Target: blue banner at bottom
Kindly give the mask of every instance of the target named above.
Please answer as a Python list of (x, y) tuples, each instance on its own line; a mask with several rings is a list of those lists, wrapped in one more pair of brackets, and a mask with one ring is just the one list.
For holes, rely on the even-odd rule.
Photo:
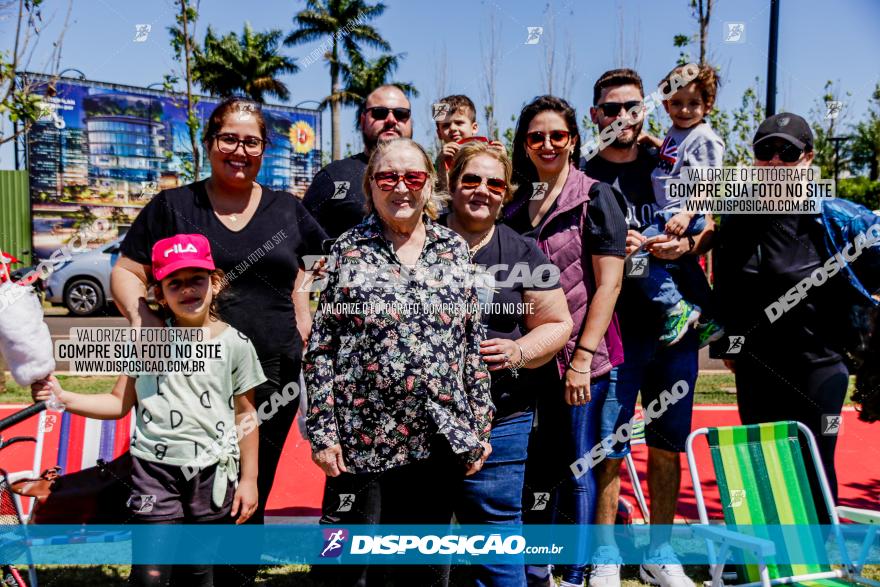
[(0, 526), (0, 563), (28, 564), (356, 564), (585, 564), (597, 546), (616, 545), (623, 564), (640, 564), (644, 559), (653, 535), (654, 543), (668, 542), (672, 550), (662, 549), (669, 561), (692, 565), (715, 564), (724, 544), (732, 546), (726, 562), (736, 564), (756, 563), (759, 557), (777, 564), (848, 564), (864, 555), (866, 564), (880, 564), (879, 526), (853, 525), (838, 526), (741, 526), (736, 528), (721, 525), (629, 526), (511, 526), (507, 525), (473, 526), (376, 525), (370, 526), (290, 525), (245, 526), (219, 525), (160, 525), (72, 526)]

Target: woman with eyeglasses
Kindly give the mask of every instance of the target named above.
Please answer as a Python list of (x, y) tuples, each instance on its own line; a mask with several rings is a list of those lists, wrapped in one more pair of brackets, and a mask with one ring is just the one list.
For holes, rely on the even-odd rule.
[[(155, 327), (164, 326), (146, 301), (146, 289), (151, 277), (151, 247), (160, 240), (179, 233), (202, 233), (211, 241), (216, 266), (226, 273), (230, 294), (220, 305), (221, 317), (253, 342), (269, 382), (256, 388), (255, 406), (276, 406), (277, 397), (285, 397), (285, 405), (259, 426), (259, 507), (252, 520), (261, 524), (281, 452), (299, 403), (289, 396), (297, 394), (302, 350), (312, 325), (307, 291), (300, 292), (297, 284), (304, 279), (303, 256), (321, 254), (325, 233), (296, 197), (256, 182), (267, 143), (267, 127), (258, 104), (233, 97), (219, 104), (210, 115), (203, 137), (203, 144), (212, 173), (207, 179), (158, 193), (139, 213), (122, 244), (121, 255), (111, 274), (111, 287), (115, 303), (133, 326)], [(255, 568), (243, 571), (253, 576)]]
[[(592, 524), (596, 500), (595, 482), (591, 469), (575, 468), (572, 464), (587, 457), (599, 442), (599, 421), (612, 367), (623, 362), (623, 350), (614, 309), (622, 282), (627, 226), (620, 202), (623, 197), (606, 184), (591, 179), (576, 168), (581, 146), (575, 111), (566, 101), (552, 96), (540, 96), (522, 109), (514, 138), (513, 169), (520, 187), (504, 212), (505, 222), (519, 233), (534, 238), (543, 252), (560, 268), (560, 281), (574, 325), (555, 360), (541, 369), (537, 413), (537, 427), (529, 449), (524, 500), (528, 523)], [(585, 542), (579, 545), (578, 563), (563, 568), (563, 585), (582, 585), (589, 554)], [(530, 584), (552, 585), (548, 567), (532, 566), (528, 568)]]
[[(450, 200), (448, 213), (442, 221), (466, 240), (478, 277), (477, 287), (487, 336), (479, 349), (491, 374), (491, 391), (496, 410), (489, 442), (494, 450), (481, 471), (464, 479), (456, 499), (455, 515), (458, 522), (464, 524), (520, 524), (522, 515), (522, 496), (528, 444), (533, 422), (536, 397), (542, 382), (534, 377), (537, 368), (551, 361), (568, 339), (572, 325), (565, 298), (559, 283), (559, 271), (538, 248), (533, 240), (522, 236), (504, 224), (496, 224), (502, 205), (512, 198), (511, 179), (512, 166), (506, 154), (485, 143), (472, 143), (462, 146), (453, 159), (449, 175)], [(477, 586), (525, 586), (524, 565), (472, 565), (467, 568)]]
[[(309, 394), (307, 429), (314, 460), (327, 476), (321, 523), (328, 524), (448, 524), (462, 479), (479, 471), (492, 451), (489, 440), (493, 410), (489, 372), (480, 351), (485, 329), (480, 321), (477, 292), (470, 274), (469, 248), (463, 239), (435, 221), (437, 213), (432, 191), (436, 176), (430, 158), (418, 144), (409, 139), (399, 138), (379, 143), (370, 155), (363, 183), (369, 215), (360, 225), (342, 234), (332, 247), (326, 287), (323, 291), (305, 359), (305, 377)], [(357, 566), (320, 568), (312, 566), (317, 580), (340, 585), (432, 585), (447, 583), (446, 568), (403, 565), (382, 569)]]
[[(830, 486), (836, 500), (837, 486), (834, 459), (839, 419), (848, 388), (849, 375), (841, 345), (841, 326), (850, 319), (845, 314), (849, 290), (843, 271), (828, 273), (825, 233), (819, 214), (733, 214), (722, 216), (715, 259), (716, 290), (727, 331), (723, 347), (725, 363), (735, 374), (739, 414), (743, 424), (792, 420), (803, 422), (816, 438)], [(753, 142), (755, 167), (809, 168), (814, 160), (812, 129), (802, 117), (789, 113), (780, 113), (766, 119), (757, 129)]]

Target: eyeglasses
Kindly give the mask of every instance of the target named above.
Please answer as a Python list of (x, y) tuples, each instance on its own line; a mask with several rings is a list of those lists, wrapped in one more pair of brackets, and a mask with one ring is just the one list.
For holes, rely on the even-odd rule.
[(628, 113), (634, 109), (640, 107), (643, 103), (640, 101), (628, 101), (626, 102), (608, 102), (596, 105), (596, 108), (599, 108), (606, 117), (614, 117), (618, 115), (623, 108)]
[[(568, 131), (556, 130), (550, 132), (549, 136), (551, 147), (556, 148), (562, 148), (567, 146), (570, 141), (571, 135)], [(529, 148), (533, 150), (539, 150), (544, 144), (548, 133), (537, 131), (526, 134), (526, 143)]]
[(406, 122), (411, 117), (411, 110), (407, 108), (370, 107), (365, 110), (367, 112), (376, 120), (386, 120), (390, 112), (393, 113), (396, 120), (402, 122)]
[(497, 195), (505, 195), (507, 188), (507, 183), (504, 179), (492, 177), (484, 178), (476, 174), (469, 173), (461, 176), (459, 183), (460, 187), (467, 189), (475, 189), (479, 187), (485, 179), (487, 190), (491, 193)]
[(753, 147), (755, 158), (760, 161), (771, 161), (777, 153), (780, 160), (786, 163), (793, 163), (799, 161), (804, 151), (788, 141), (770, 141), (764, 141), (754, 145)]
[(266, 141), (260, 138), (252, 137), (239, 138), (237, 135), (226, 133), (215, 135), (218, 149), (221, 153), (229, 154), (233, 153), (237, 150), (239, 145), (243, 146), (245, 154), (252, 156), (258, 156), (262, 155), (265, 148)]
[(382, 191), (393, 191), (402, 179), (408, 190), (417, 191), (423, 188), (428, 178), (428, 173), (424, 171), (408, 171), (403, 174), (393, 171), (376, 172), (371, 178)]

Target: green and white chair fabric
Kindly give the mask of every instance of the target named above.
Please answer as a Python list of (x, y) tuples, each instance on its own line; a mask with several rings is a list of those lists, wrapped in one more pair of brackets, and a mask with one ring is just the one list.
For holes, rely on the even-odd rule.
[[(737, 567), (738, 584), (768, 587), (779, 584), (831, 587), (858, 584), (880, 587), (880, 583), (861, 576), (863, 564), (880, 531), (880, 512), (844, 507), (835, 507), (814, 437), (807, 427), (797, 422), (776, 422), (762, 424), (698, 429), (689, 435), (686, 447), (701, 526), (694, 526), (695, 534), (707, 540), (711, 559), (718, 562), (710, 566), (712, 587), (723, 585), (724, 562), (734, 548), (743, 551), (742, 564)], [(839, 518), (863, 524), (870, 524), (857, 561), (836, 569), (829, 564), (807, 561), (828, 561), (827, 546), (821, 532), (797, 530), (799, 526), (811, 526), (815, 529), (820, 523), (818, 507), (826, 508), (839, 549), (846, 554)], [(703, 435), (707, 438), (724, 514), (724, 525), (710, 525), (694, 453), (694, 441)], [(809, 482), (800, 439), (805, 437), (819, 482), (824, 503), (816, 504)], [(778, 534), (783, 538), (771, 540), (736, 530), (750, 526), (785, 527)], [(849, 561), (849, 555), (843, 554), (843, 560)]]

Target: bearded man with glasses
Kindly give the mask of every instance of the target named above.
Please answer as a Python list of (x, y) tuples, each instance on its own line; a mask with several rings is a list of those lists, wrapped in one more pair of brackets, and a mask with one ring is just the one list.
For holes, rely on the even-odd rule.
[(358, 127), (361, 131), (364, 147), (362, 152), (347, 158), (332, 162), (317, 173), (304, 197), (304, 205), (318, 221), (331, 238), (336, 239), (343, 233), (358, 224), (366, 217), (365, 198), (362, 188), (363, 178), (369, 157), (378, 143), (399, 137), (412, 138), (411, 105), (404, 93), (395, 85), (383, 85), (369, 94), (358, 116)]
[[(613, 533), (619, 498), (621, 462), (631, 450), (628, 435), (618, 433), (634, 418), (636, 403), (640, 394), (642, 407), (650, 406), (661, 394), (686, 385), (687, 393), (645, 424), (645, 437), (649, 450), (647, 479), (650, 498), (651, 542), (640, 569), (640, 577), (647, 582), (664, 587), (694, 587), (669, 544), (680, 488), (680, 456), (691, 428), (694, 390), (698, 373), (698, 341), (692, 332), (673, 347), (661, 347), (659, 339), (663, 330), (664, 314), (651, 304), (646, 304), (636, 281), (641, 275), (632, 264), (626, 274), (616, 308), (622, 335), (624, 362), (610, 372), (611, 382), (601, 412), (600, 437), (612, 440), (585, 461), (594, 467), (596, 476), (598, 545), (593, 554), (589, 587), (620, 587), (621, 557)], [(655, 148), (641, 138), (645, 114), (643, 83), (639, 75), (629, 68), (606, 71), (595, 83), (591, 118), (601, 134), (612, 135), (594, 156), (582, 161), (582, 169), (589, 176), (617, 187), (622, 195), (627, 223), (626, 252), (630, 256), (641, 249), (650, 252), (649, 263), (668, 263), (667, 268), (679, 276), (683, 270), (698, 271), (697, 259), (708, 245), (714, 226), (710, 220), (701, 233), (690, 238), (667, 235), (656, 237), (649, 246), (643, 233), (662, 206), (656, 199), (651, 177), (659, 159)]]

